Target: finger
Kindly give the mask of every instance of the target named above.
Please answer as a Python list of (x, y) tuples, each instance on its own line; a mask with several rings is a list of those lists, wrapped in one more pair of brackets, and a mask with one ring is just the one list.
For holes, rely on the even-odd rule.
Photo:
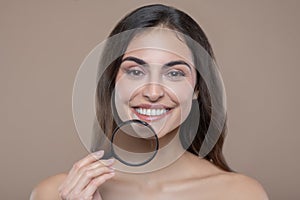
[(94, 179), (109, 173), (113, 173), (114, 171), (114, 170), (108, 167), (102, 166), (103, 167), (93, 169), (91, 170), (86, 171), (84, 175), (79, 179), (76, 185), (71, 192), (72, 193), (74, 193), (76, 195), (82, 192), (82, 191), (89, 183), (90, 182)]
[(100, 151), (94, 152), (85, 157), (74, 164), (69, 173), (71, 178), (72, 176), (72, 175), (76, 173), (76, 174), (84, 167), (91, 163), (98, 161), (103, 157), (104, 153), (104, 151), (102, 150)]
[(108, 173), (93, 179), (93, 180), (90, 181), (86, 188), (82, 191), (81, 196), (84, 197), (89, 197), (94, 195), (99, 186), (103, 184), (103, 183), (109, 179), (111, 179), (115, 174), (113, 171), (112, 173)]
[(99, 176), (100, 174), (97, 175), (97, 174), (93, 176), (93, 169), (96, 169), (95, 173), (101, 173), (101, 170), (106, 169), (103, 173), (108, 172), (112, 172), (114, 171), (111, 167), (115, 160), (114, 158), (110, 158), (112, 159), (104, 160), (100, 160), (82, 168), (77, 174), (77, 176), (74, 176), (73, 180), (70, 182), (68, 186), (69, 186), (67, 190), (70, 192), (77, 186), (75, 185), (79, 185), (79, 188), (77, 188), (76, 192), (78, 192), (78, 189), (82, 189), (87, 185), (90, 180), (96, 176)]
[(97, 191), (93, 194), (93, 196), (92, 200), (102, 200), (102, 198), (100, 194), (99, 190), (95, 190)]
[(90, 165), (89, 169), (97, 168), (99, 166), (113, 167), (111, 166), (114, 164), (115, 160), (114, 158), (110, 158), (110, 159), (103, 160), (99, 160)]
[(94, 152), (90, 154), (82, 159), (75, 163), (70, 171), (71, 174), (75, 172), (77, 172), (83, 167), (91, 163), (99, 160), (103, 157), (104, 153), (104, 151), (103, 150), (99, 150), (101, 151)]
[(70, 192), (74, 186), (75, 186), (79, 179), (82, 173), (83, 172), (79, 173), (79, 172), (83, 167), (92, 162), (99, 161), (99, 159), (101, 159), (104, 154), (104, 151), (101, 150), (90, 154), (84, 158), (74, 164), (68, 175), (65, 180), (59, 188), (59, 191), (65, 194)]

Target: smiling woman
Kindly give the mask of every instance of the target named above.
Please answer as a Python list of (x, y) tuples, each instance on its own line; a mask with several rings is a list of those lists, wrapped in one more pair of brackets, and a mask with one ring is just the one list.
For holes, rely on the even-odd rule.
[[(93, 140), (92, 154), (75, 163), (69, 173), (57, 175), (46, 180), (39, 184), (32, 193), (31, 199), (63, 199), (193, 199), (267, 199), (266, 193), (257, 181), (244, 175), (233, 172), (227, 164), (223, 156), (222, 151), (226, 128), (226, 111), (224, 107), (224, 99), (218, 73), (217, 73), (212, 49), (204, 33), (198, 24), (185, 13), (175, 8), (159, 4), (140, 7), (126, 16), (116, 25), (109, 37), (119, 37), (107, 44), (101, 56), (99, 67), (100, 76), (96, 92), (96, 111), (98, 122), (104, 134), (95, 131), (95, 137), (103, 140)], [(129, 120), (142, 120), (153, 127), (159, 142), (159, 148), (155, 157), (151, 162), (139, 167), (128, 166), (117, 159), (111, 158), (112, 154), (109, 144), (113, 131), (120, 123)], [(146, 148), (143, 141), (152, 139), (138, 138), (132, 141), (123, 140), (123, 146)], [(219, 121), (216, 116), (224, 116), (224, 120)], [(117, 57), (111, 62), (112, 55)], [(221, 109), (214, 110), (216, 106)], [(121, 35), (128, 30), (127, 34)], [(208, 130), (213, 130), (213, 134)]]
[[(196, 80), (196, 71), (193, 65), (192, 57), (190, 51), (186, 45), (175, 36), (174, 31), (168, 31), (168, 29), (156, 29), (149, 30), (145, 33), (141, 33), (131, 41), (124, 55), (116, 77), (115, 96), (116, 107), (118, 114), (123, 121), (133, 119), (139, 119), (150, 123), (160, 138), (179, 126), (186, 118), (190, 112), (193, 96), (196, 100), (196, 91), (194, 91)], [(140, 48), (146, 41), (151, 41), (151, 48)], [(172, 52), (176, 51), (176, 49), (181, 49), (180, 56)], [(139, 50), (132, 49), (139, 46)]]

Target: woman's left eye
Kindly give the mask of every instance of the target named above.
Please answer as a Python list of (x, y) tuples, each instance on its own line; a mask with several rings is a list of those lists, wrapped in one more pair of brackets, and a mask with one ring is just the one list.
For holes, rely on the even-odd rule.
[(177, 79), (185, 76), (185, 73), (181, 71), (177, 70), (171, 70), (173, 71), (169, 71), (167, 74), (168, 77), (173, 79), (176, 78), (174, 79), (178, 78)]

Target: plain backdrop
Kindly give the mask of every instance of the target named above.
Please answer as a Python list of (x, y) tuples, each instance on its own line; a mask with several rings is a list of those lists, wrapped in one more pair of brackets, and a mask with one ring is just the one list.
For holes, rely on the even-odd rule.
[(300, 160), (299, 151), (299, 126), (300, 96), (299, 92), (300, 58), (300, 22), (299, 1), (263, 0), (227, 0), (223, 1), (211, 0), (198, 1), (194, 0), (168, 0), (163, 1), (129, 0), (124, 1), (76, 0), (51, 0), (46, 1), (32, 0), (0, 0), (0, 7), (0, 127), (1, 137), (0, 144), (1, 166), (0, 199), (28, 199), (31, 191), (37, 183), (49, 176), (69, 170), (73, 163), (85, 156), (88, 152), (81, 143), (74, 125), (72, 113), (72, 89), (76, 73), (85, 56), (99, 43), (104, 40), (118, 20), (126, 14), (139, 6), (158, 2), (174, 6), (185, 11), (199, 23), (206, 33), (214, 49), (226, 88), (229, 123), (228, 133), (224, 149), (225, 155), (231, 167), (237, 171), (257, 179), (265, 188), (271, 199), (276, 200), (284, 199), (295, 200), (300, 198), (299, 179)]

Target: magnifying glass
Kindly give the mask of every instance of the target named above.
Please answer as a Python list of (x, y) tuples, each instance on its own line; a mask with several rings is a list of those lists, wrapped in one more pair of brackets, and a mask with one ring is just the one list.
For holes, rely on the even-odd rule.
[(117, 126), (113, 132), (111, 140), (111, 150), (114, 157), (124, 164), (130, 166), (141, 166), (146, 164), (150, 162), (156, 155), (159, 148), (159, 143), (157, 135), (154, 130), (147, 122), (136, 119), (128, 120), (129, 121), (122, 122)]

